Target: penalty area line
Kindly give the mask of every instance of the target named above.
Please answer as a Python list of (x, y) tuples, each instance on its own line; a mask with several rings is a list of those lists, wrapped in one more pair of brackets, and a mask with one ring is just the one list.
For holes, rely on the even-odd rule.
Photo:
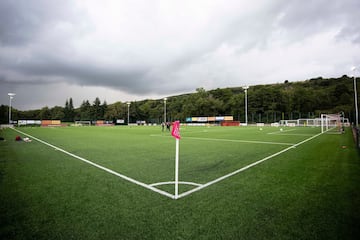
[[(244, 140), (230, 139), (212, 138), (208, 138), (190, 137), (182, 137), (182, 139), (198, 140), (205, 141), (213, 141), (226, 142), (245, 143), (261, 144), (278, 145), (293, 146), (296, 144), (292, 143), (273, 142), (260, 141)], [(162, 135), (158, 135), (152, 134), (149, 136), (156, 137), (172, 137), (169, 135), (165, 135), (167, 136)]]
[(273, 142), (257, 141), (245, 140), (227, 139), (210, 138), (206, 138), (190, 137), (185, 137), (183, 138), (190, 139), (198, 140), (211, 141), (219, 141), (228, 142), (245, 143), (263, 144), (276, 145), (288, 145), (293, 146), (296, 144), (290, 143)]
[(277, 134), (282, 134), (280, 133), (295, 131), (295, 129), (291, 129), (287, 130), (282, 130), (268, 133), (266, 133), (271, 135), (272, 134), (276, 135)]
[(91, 161), (76, 155), (56, 146), (49, 143), (33, 136), (23, 132), (14, 128), (11, 128), (15, 131), (22, 134), (27, 136), (37, 141), (64, 153), (72, 157), (82, 161), (95, 167), (114, 175), (119, 177), (130, 182), (143, 187), (150, 190), (158, 193), (172, 199), (176, 199), (174, 195), (167, 192), (161, 190), (152, 186), (139, 181), (119, 173), (114, 171), (110, 169), (95, 163)]

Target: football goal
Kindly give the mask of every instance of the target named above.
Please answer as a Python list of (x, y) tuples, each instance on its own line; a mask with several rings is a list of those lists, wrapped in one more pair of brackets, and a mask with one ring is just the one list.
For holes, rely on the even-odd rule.
[(348, 118), (344, 118), (341, 114), (321, 114), (320, 118), (305, 119), (289, 120), (280, 120), (279, 124), (280, 126), (297, 127), (321, 127), (322, 132), (331, 130), (334, 131), (340, 132), (344, 129), (342, 128), (350, 126), (350, 123)]
[(322, 133), (330, 131), (334, 133), (342, 133), (343, 129), (343, 125), (341, 119), (341, 115), (339, 114), (321, 114), (321, 131)]
[(74, 127), (75, 126), (91, 126), (91, 121), (75, 121)]

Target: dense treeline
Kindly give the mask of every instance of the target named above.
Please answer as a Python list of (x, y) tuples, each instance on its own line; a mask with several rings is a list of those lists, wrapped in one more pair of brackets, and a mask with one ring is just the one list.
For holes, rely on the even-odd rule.
[[(346, 117), (353, 121), (354, 115), (354, 100), (353, 79), (345, 75), (339, 78), (322, 79), (321, 77), (300, 82), (292, 82), (286, 81), (280, 84), (261, 85), (251, 86), (248, 90), (248, 122), (275, 122), (281, 119), (293, 119), (318, 117), (320, 113), (333, 113), (344, 112)], [(197, 116), (208, 116), (233, 115), (235, 120), (244, 121), (245, 115), (244, 90), (240, 87), (235, 88), (226, 88), (207, 91), (203, 88), (198, 88), (195, 93), (169, 97), (166, 102), (167, 112), (167, 119), (171, 121), (177, 119), (185, 121), (186, 117)], [(117, 119), (123, 119), (127, 121), (128, 107), (126, 102), (118, 102), (108, 105), (97, 97), (91, 104), (88, 100), (84, 100), (79, 108), (74, 109), (72, 98), (65, 102), (65, 107), (57, 106), (52, 108), (44, 107), (38, 110), (20, 111), (12, 108), (12, 119), (59, 119), (65, 122), (72, 122), (76, 120), (102, 120), (113, 121)], [(130, 103), (129, 112), (130, 122), (141, 120), (154, 123), (161, 123), (164, 118), (164, 99), (146, 100)], [(2, 123), (8, 123), (8, 106), (1, 105), (0, 110)]]

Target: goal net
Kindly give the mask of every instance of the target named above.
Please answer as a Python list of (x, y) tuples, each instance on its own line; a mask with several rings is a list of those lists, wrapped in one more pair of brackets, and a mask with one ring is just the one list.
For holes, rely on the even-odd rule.
[(91, 126), (91, 121), (75, 121), (74, 127), (75, 126)]
[(280, 120), (280, 125), (282, 126), (286, 126), (293, 127), (298, 126), (298, 120)]
[(317, 127), (321, 126), (321, 119), (319, 118), (314, 118), (312, 119), (306, 119), (288, 120), (280, 120), (280, 124), (281, 126), (304, 127)]
[(340, 114), (321, 114), (321, 131), (322, 133), (327, 132), (338, 133), (342, 133), (342, 129), (341, 116)]

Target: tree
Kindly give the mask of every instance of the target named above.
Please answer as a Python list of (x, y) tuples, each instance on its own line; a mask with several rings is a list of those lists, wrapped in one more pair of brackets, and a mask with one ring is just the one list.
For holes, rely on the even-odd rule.
[(0, 123), (2, 124), (4, 124), (8, 123), (8, 119), (9, 121), (8, 117), (9, 113), (8, 112), (9, 107), (4, 105), (1, 105), (0, 108)]
[(112, 118), (108, 119), (105, 118), (105, 114), (108, 107), (107, 103), (104, 99), (104, 101), (100, 108), (101, 112), (100, 113), (100, 119), (111, 120), (112, 120)]
[(109, 105), (106, 108), (104, 116), (104, 119), (111, 120), (122, 119), (126, 119), (127, 117), (127, 108), (126, 104), (120, 102), (116, 102), (116, 103)]
[(23, 111), (19, 111), (18, 114), (18, 119), (25, 119), (23, 120), (30, 119), (40, 119), (40, 111), (41, 111), (40, 109), (36, 109), (36, 110)]
[[(162, 120), (164, 111), (163, 110), (164, 105), (163, 104), (159, 104), (160, 102), (161, 101), (151, 100), (145, 100), (144, 102), (139, 108), (145, 118), (144, 120), (148, 122), (158, 122)], [(168, 114), (169, 112), (169, 107), (167, 110)]]
[(97, 96), (96, 99), (94, 101), (92, 106), (91, 107), (91, 120), (99, 120), (103, 119), (101, 106), (101, 102), (99, 98)]
[(81, 105), (80, 108), (80, 120), (91, 120), (91, 106), (88, 100), (84, 100)]
[(230, 114), (234, 116), (234, 118), (238, 120), (239, 121), (244, 121), (245, 123), (245, 100), (243, 92), (238, 94), (234, 94), (230, 99), (228, 105), (229, 103)]
[(47, 120), (51, 119), (51, 113), (50, 109), (46, 106), (47, 107), (43, 107), (40, 111), (40, 120)]
[(69, 100), (69, 105), (68, 109), (69, 113), (68, 112), (69, 116), (69, 121), (73, 122), (75, 117), (75, 112), (73, 104), (73, 101), (71, 97)]
[[(251, 121), (260, 121), (269, 122), (277, 121), (281, 118), (289, 119), (301, 117), (316, 116), (320, 113), (334, 113), (344, 111), (347, 117), (351, 118), (355, 117), (354, 108), (354, 100), (353, 79), (345, 75), (339, 78), (331, 78), (327, 79), (320, 77), (300, 82), (293, 82), (285, 81), (284, 83), (253, 86), (248, 90), (248, 115)], [(167, 104), (167, 117), (168, 121), (178, 120), (185, 121), (186, 117), (199, 116), (233, 115), (235, 119), (242, 121), (244, 117), (244, 91), (241, 87), (218, 89), (207, 91), (201, 87), (194, 93), (168, 97)], [(106, 101), (101, 104), (100, 99), (96, 98), (92, 105), (85, 99), (79, 108), (74, 109), (71, 97), (65, 103), (63, 120), (69, 121), (78, 120), (104, 120), (127, 119), (127, 105), (120, 102), (108, 105)], [(130, 121), (143, 120), (160, 123), (164, 116), (164, 103), (162, 99), (132, 102), (130, 108)], [(20, 111), (12, 108), (12, 119), (42, 119), (61, 118), (61, 106), (50, 109), (46, 107), (41, 109), (26, 111)], [(0, 121), (4, 123), (8, 122), (8, 106), (1, 105), (0, 110)]]
[(51, 119), (56, 120), (60, 120), (64, 119), (65, 114), (64, 113), (64, 108), (63, 108), (59, 106), (56, 106), (51, 109), (50, 108), (51, 115)]
[(74, 110), (72, 98), (71, 98), (68, 100), (66, 99), (64, 111), (64, 115), (63, 120), (67, 122), (73, 122), (75, 117), (75, 110)]
[(210, 95), (215, 99), (221, 102), (218, 103), (221, 103), (221, 107), (222, 108), (218, 109), (219, 114), (230, 114), (232, 111), (230, 104), (232, 97), (234, 94), (234, 93), (230, 88), (220, 89), (218, 87), (218, 89), (210, 91)]

